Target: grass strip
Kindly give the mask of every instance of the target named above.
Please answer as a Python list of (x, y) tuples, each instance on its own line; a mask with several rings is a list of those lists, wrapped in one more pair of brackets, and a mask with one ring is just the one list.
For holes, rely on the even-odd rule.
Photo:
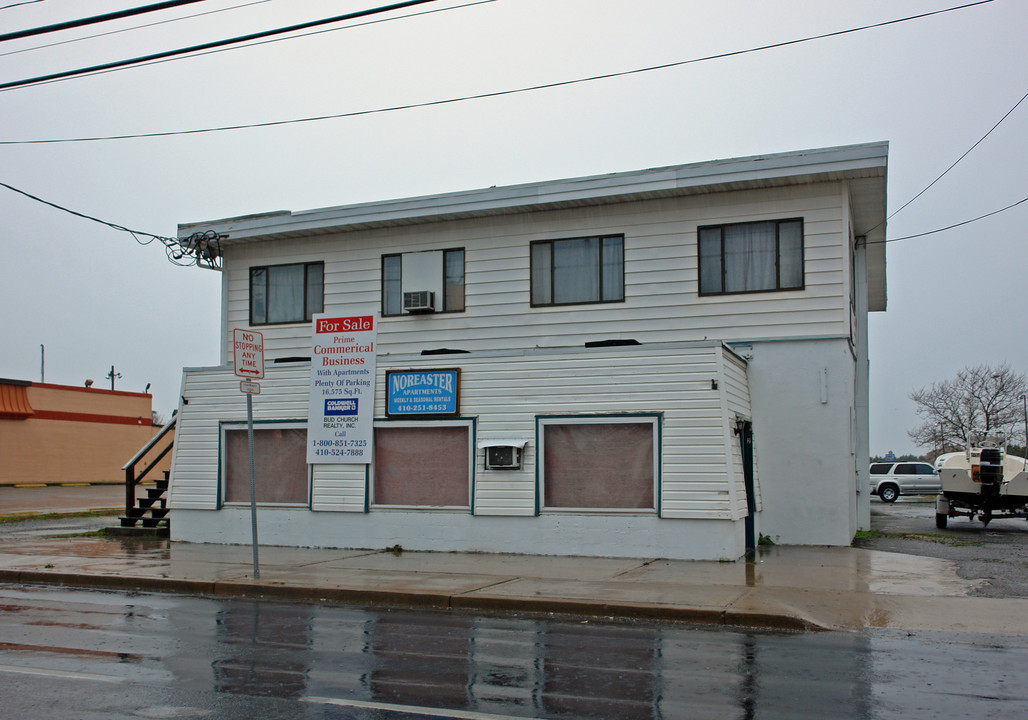
[(102, 517), (114, 515), (118, 515), (123, 510), (120, 508), (107, 508), (84, 511), (64, 512), (32, 513), (17, 513), (4, 515), (0, 515), (0, 524), (14, 523), (35, 520), (47, 520), (63, 518)]

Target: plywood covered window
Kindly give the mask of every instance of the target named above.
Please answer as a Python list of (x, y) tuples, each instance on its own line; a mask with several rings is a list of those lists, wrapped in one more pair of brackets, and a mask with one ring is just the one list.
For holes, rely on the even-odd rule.
[(375, 427), (373, 502), (375, 506), (436, 507), (459, 508), (470, 508), (471, 470), (474, 456), (472, 447), (471, 424), (463, 421), (458, 424), (444, 423), (427, 423), (412, 425), (381, 425)]
[[(305, 427), (275, 425), (271, 427), (254, 427), (254, 469), (256, 502), (266, 504), (307, 504), (309, 495), (309, 467), (306, 462), (306, 447), (307, 433)], [(250, 503), (250, 483), (247, 427), (231, 426), (223, 430), (222, 447), (224, 503)]]
[(569, 418), (539, 418), (541, 466), (542, 503), (543, 509), (654, 511), (659, 464), (658, 431), (658, 416), (616, 416)]

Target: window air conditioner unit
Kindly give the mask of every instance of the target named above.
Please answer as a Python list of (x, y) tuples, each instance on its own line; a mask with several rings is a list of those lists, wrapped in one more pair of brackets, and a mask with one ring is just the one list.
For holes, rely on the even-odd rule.
[(521, 455), (522, 451), (520, 447), (508, 446), (493, 446), (485, 448), (485, 467), (488, 469), (519, 469), (521, 466)]
[(412, 292), (403, 292), (403, 310), (410, 313), (421, 313), (434, 312), (434, 293), (430, 291), (416, 291)]
[(501, 439), (481, 441), (478, 446), (484, 450), (485, 468), (497, 470), (522, 469), (523, 451), (529, 441), (521, 439)]

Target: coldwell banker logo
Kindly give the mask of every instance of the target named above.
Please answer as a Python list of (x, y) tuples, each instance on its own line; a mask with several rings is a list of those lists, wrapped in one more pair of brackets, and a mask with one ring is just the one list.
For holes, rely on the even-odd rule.
[(354, 398), (349, 398), (345, 399), (325, 399), (325, 410), (324, 414), (327, 416), (356, 416), (358, 413), (358, 399)]

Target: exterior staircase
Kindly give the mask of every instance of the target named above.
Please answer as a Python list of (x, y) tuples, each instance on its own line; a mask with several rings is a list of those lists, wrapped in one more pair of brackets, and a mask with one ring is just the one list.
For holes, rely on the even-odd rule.
[(141, 487), (140, 491), (145, 488), (147, 496), (143, 497), (136, 496), (134, 505), (126, 508), (126, 514), (120, 517), (121, 528), (137, 528), (137, 523), (144, 529), (169, 529), (170, 518), (168, 517), (167, 494), (170, 473), (165, 470), (163, 478), (158, 479), (153, 487)]
[[(167, 493), (170, 482), (170, 473), (165, 471), (162, 477), (155, 480), (152, 487), (144, 483), (146, 477), (173, 448), (174, 441), (173, 436), (166, 445), (140, 472), (136, 473), (136, 467), (150, 451), (158, 445), (175, 427), (177, 418), (172, 416), (171, 421), (145, 445), (135, 455), (123, 468), (125, 472), (126, 494), (125, 514), (120, 517), (120, 527), (114, 529), (118, 535), (137, 535), (155, 537), (168, 537), (170, 533), (170, 518), (167, 503)], [(146, 489), (145, 496), (139, 496), (138, 490)]]

